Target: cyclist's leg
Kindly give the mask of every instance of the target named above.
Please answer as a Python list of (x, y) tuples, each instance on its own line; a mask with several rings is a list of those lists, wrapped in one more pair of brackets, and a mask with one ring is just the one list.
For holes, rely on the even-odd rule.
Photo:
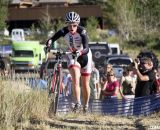
[(72, 87), (74, 96), (76, 101), (74, 102), (77, 103), (81, 104), (80, 97), (80, 65), (78, 63), (74, 65), (70, 65), (69, 68), (70, 73), (72, 77)]
[(82, 88), (83, 86), (82, 90), (83, 94), (84, 106), (88, 106), (90, 95), (90, 84), (89, 86), (90, 80), (90, 75), (82, 75), (81, 79), (82, 81)]
[(84, 109), (83, 107), (84, 112), (86, 112), (88, 108), (90, 96), (90, 80), (92, 69), (92, 54), (90, 50), (88, 54), (87, 53), (88, 58), (88, 62), (87, 62), (86, 66), (81, 69), (81, 75), (82, 79), (81, 77), (82, 82), (82, 86), (83, 88), (82, 89), (83, 93), (84, 107), (83, 105)]

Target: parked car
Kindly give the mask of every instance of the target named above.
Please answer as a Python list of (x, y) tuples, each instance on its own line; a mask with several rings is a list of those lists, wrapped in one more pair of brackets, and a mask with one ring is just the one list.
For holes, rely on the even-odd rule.
[(93, 61), (95, 62), (96, 67), (101, 66), (105, 65), (104, 64), (104, 60), (105, 60), (107, 56), (111, 54), (111, 50), (107, 42), (91, 42), (90, 41), (89, 46), (92, 52)]
[(123, 76), (123, 68), (128, 66), (129, 65), (133, 62), (132, 58), (131, 58), (127, 55), (111, 55), (107, 57), (105, 62), (107, 63), (105, 64), (112, 64), (113, 66), (113, 70), (115, 74), (118, 79), (121, 78), (122, 74)]

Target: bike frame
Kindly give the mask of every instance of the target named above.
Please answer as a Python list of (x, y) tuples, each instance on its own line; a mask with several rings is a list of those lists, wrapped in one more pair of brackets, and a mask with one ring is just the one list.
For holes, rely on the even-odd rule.
[(62, 91), (63, 90), (62, 85), (62, 75), (63, 77), (62, 71), (63, 67), (62, 69), (62, 60), (63, 56), (67, 54), (71, 54), (71, 52), (62, 52), (58, 51), (54, 52), (55, 51), (54, 49), (53, 54), (56, 54), (56, 60), (57, 62), (54, 67), (53, 72), (51, 75), (51, 77), (49, 81), (49, 96), (51, 96), (51, 103), (49, 111), (54, 113), (54, 116), (57, 112), (59, 99), (59, 95)]

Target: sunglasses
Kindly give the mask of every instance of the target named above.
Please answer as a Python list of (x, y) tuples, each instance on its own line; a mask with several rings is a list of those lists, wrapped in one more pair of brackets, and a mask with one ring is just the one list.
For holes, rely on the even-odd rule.
[(69, 28), (73, 27), (74, 27), (74, 28), (78, 26), (79, 25), (73, 24), (68, 24), (68, 27), (71, 27)]
[(115, 76), (113, 75), (107, 75), (110, 76)]
[(148, 64), (146, 62), (142, 62), (141, 64)]

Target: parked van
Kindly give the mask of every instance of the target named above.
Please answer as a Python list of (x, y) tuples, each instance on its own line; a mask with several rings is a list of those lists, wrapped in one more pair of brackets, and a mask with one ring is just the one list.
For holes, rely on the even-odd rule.
[(25, 39), (24, 30), (22, 29), (13, 29), (11, 33), (11, 40), (14, 41), (25, 41)]

